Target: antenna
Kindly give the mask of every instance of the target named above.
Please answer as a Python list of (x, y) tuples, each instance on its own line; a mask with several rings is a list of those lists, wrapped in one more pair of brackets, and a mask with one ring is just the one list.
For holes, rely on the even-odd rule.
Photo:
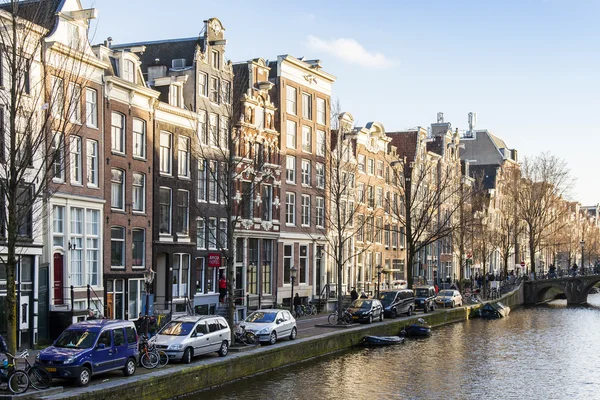
[(473, 130), (477, 122), (477, 114), (473, 112), (469, 112), (468, 115), (468, 125), (469, 123), (468, 137), (473, 137)]
[(438, 112), (437, 115), (437, 123), (443, 123), (444, 121), (444, 116), (443, 112)]

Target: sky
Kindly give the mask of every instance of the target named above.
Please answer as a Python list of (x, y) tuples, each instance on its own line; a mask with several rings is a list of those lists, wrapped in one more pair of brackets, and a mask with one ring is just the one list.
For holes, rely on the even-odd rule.
[(428, 125), (436, 121), (436, 112), (444, 112), (444, 120), (460, 130), (468, 129), (468, 112), (477, 112), (477, 129), (487, 129), (504, 140), (509, 148), (517, 149), (521, 160), (547, 152), (566, 160), (575, 184), (571, 197), (585, 205), (600, 204), (600, 181), (596, 176), (600, 145), (600, 123), (593, 123), (600, 110), (600, 23), (600, 1), (538, 0), (423, 1), (383, 0), (258, 1), (219, 0), (213, 1), (187, 0), (81, 0), (84, 7), (96, 7), (100, 13), (92, 26), (92, 43), (99, 43), (111, 36), (115, 44), (198, 36), (206, 19), (217, 16), (223, 24), (227, 41), (226, 57), (234, 62), (260, 57), (271, 61), (284, 54), (321, 60), (323, 69), (337, 77), (331, 99), (339, 101), (342, 110), (350, 112), (360, 127), (371, 121), (381, 122), (388, 131)]

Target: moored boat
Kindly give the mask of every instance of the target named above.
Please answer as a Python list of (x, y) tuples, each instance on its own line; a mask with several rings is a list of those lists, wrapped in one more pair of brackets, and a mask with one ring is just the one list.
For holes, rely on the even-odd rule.
[(414, 324), (409, 325), (404, 328), (403, 332), (406, 337), (426, 337), (430, 336), (431, 332), (431, 326), (426, 323), (422, 318), (419, 318), (418, 322)]
[(487, 319), (498, 319), (506, 316), (510, 313), (510, 308), (500, 302), (495, 303), (489, 303), (484, 305), (479, 311), (480, 317)]
[(365, 336), (361, 343), (366, 346), (384, 346), (400, 344), (404, 342), (404, 338), (399, 336)]

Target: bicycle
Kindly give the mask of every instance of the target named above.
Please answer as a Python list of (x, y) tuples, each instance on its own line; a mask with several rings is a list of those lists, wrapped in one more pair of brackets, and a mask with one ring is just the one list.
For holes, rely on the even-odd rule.
[[(344, 311), (342, 315), (342, 323), (345, 324), (352, 324), (353, 320), (352, 314), (349, 311), (345, 310)], [(335, 311), (328, 316), (328, 323), (331, 325), (337, 325), (338, 321), (338, 313), (336, 309)]]
[(145, 368), (150, 369), (157, 368), (155, 367), (161, 368), (168, 364), (169, 357), (165, 351), (156, 349), (153, 343), (149, 342), (145, 335), (142, 335), (140, 343), (140, 353), (142, 354), (140, 358), (140, 364)]
[(259, 339), (257, 335), (252, 332), (246, 330), (244, 325), (239, 325), (237, 329), (235, 330), (234, 335), (235, 342), (245, 345), (259, 345)]
[(30, 382), (26, 372), (22, 370), (16, 369), (14, 364), (6, 364), (0, 368), (0, 383), (5, 390), (4, 383), (6, 386), (13, 394), (19, 394), (23, 393), (27, 390), (30, 385)]
[(28, 350), (24, 350), (20, 355), (14, 356), (10, 353), (6, 353), (6, 355), (15, 360), (15, 361), (21, 359), (25, 360), (26, 366), (24, 370), (27, 374), (30, 384), (34, 389), (41, 390), (48, 389), (51, 385), (52, 381), (52, 377), (51, 373), (44, 368), (36, 366), (31, 364), (28, 359), (29, 355)]

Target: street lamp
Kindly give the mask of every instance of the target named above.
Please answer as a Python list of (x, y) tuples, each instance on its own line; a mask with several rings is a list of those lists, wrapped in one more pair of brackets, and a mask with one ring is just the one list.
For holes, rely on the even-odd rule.
[(377, 298), (379, 298), (380, 292), (380, 283), (383, 266), (379, 265), (376, 267), (377, 271), (378, 284), (377, 289)]
[(585, 274), (584, 254), (584, 248), (585, 242), (583, 239), (580, 241), (581, 247), (581, 252), (582, 252), (581, 256), (582, 274)]
[(291, 266), (290, 268), (291, 288), (291, 293), (290, 308), (293, 313), (293, 303), (294, 297), (293, 299), (294, 292), (293, 294), (294, 288), (294, 283), (296, 276), (297, 272), (297, 268), (295, 266)]
[(149, 308), (149, 294), (150, 288), (154, 278), (155, 272), (150, 268), (144, 272), (145, 288), (146, 293), (145, 306), (145, 334), (148, 338), (149, 324), (149, 314), (148, 316)]

